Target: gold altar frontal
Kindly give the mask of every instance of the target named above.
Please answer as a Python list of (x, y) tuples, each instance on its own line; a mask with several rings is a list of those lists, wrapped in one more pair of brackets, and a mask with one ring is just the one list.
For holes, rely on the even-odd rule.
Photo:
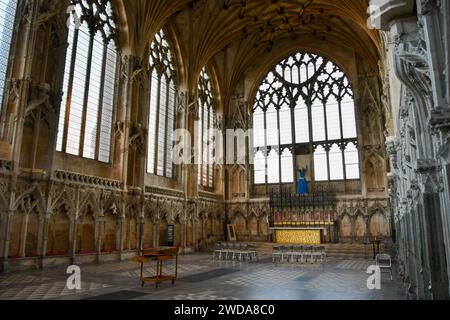
[(277, 229), (274, 231), (275, 239), (275, 243), (282, 244), (294, 244), (315, 245), (321, 245), (321, 229)]

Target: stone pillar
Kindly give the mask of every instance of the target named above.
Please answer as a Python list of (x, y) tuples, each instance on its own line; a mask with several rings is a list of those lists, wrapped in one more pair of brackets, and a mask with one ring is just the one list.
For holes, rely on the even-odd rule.
[(22, 258), (25, 258), (26, 256), (26, 241), (28, 229), (29, 214), (23, 213), (23, 222), (21, 230), (20, 239), (21, 239), (20, 244), (19, 256)]
[(102, 229), (101, 224), (102, 222), (100, 216), (103, 216), (103, 214), (99, 214), (95, 216), (95, 222), (94, 220), (95, 228), (95, 240), (96, 258), (96, 262), (99, 263), (100, 261), (102, 246)]
[(78, 219), (79, 218), (71, 214), (70, 218), (70, 222), (69, 239), (70, 243), (69, 248), (69, 254), (71, 258), (72, 265), (75, 261), (76, 251), (77, 247), (76, 243), (77, 239), (76, 234)]
[(184, 254), (185, 253), (185, 249), (187, 245), (187, 236), (186, 238), (187, 232), (187, 221), (184, 219), (180, 219), (181, 236), (180, 245), (182, 249), (182, 253)]
[(447, 253), (444, 244), (444, 238), (442, 225), (442, 221), (440, 197), (440, 193), (444, 191), (442, 183), (441, 168), (438, 167), (436, 160), (419, 160), (418, 165), (417, 172), (420, 176), (423, 190), (423, 205), (427, 230), (428, 249), (430, 254), (430, 261), (431, 277), (433, 298), (438, 300), (449, 299), (449, 291), (448, 286), (449, 280), (447, 272)]
[(153, 245), (155, 248), (159, 247), (159, 227), (160, 221), (158, 220), (153, 222)]
[[(139, 255), (141, 254), (143, 249), (144, 239), (145, 233), (144, 235), (145, 223), (145, 216), (141, 216), (139, 219), (138, 230), (138, 239), (137, 250)], [(144, 209), (142, 209), (143, 215), (144, 213)]]
[(120, 256), (122, 256), (123, 251), (124, 247), (124, 221), (125, 217), (121, 216), (118, 219), (118, 223), (117, 248), (116, 248), (119, 252)]
[(0, 265), (1, 272), (8, 272), (8, 260), (10, 244), (11, 235), (10, 233), (12, 221), (12, 216), (13, 218), (14, 211), (8, 210), (4, 212), (4, 233), (0, 235), (3, 236), (3, 245), (2, 256), (0, 257), (2, 261), (1, 266)]
[(197, 220), (198, 219), (194, 218), (192, 220), (192, 236), (193, 246), (193, 250), (197, 251), (198, 250), (197, 235)]

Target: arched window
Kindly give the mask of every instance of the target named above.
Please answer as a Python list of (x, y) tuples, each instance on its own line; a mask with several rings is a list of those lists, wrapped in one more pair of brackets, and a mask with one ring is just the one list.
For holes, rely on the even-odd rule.
[(199, 129), (198, 144), (200, 151), (199, 160), (199, 184), (210, 189), (214, 187), (214, 172), (215, 166), (214, 162), (215, 154), (215, 136), (213, 132), (216, 117), (214, 103), (213, 87), (211, 78), (206, 68), (202, 69), (198, 83), (198, 94), (199, 116)]
[(175, 82), (175, 71), (173, 57), (168, 41), (162, 30), (156, 34), (150, 45), (150, 59), (149, 59), (151, 75), (150, 92), (150, 102), (148, 156), (147, 169), (148, 173), (166, 177), (173, 178), (173, 136), (175, 125), (175, 105), (177, 92)]
[(69, 28), (62, 102), (60, 114), (57, 147), (57, 151), (104, 162), (110, 162), (113, 115), (115, 100), (115, 93), (118, 57), (116, 38), (117, 31), (115, 18), (111, 7), (111, 3), (107, 0), (91, 1), (72, 0), (72, 4), (75, 5), (75, 11), (81, 22), (79, 27), (76, 22), (71, 24)]
[(280, 62), (271, 70), (260, 86), (255, 98), (253, 111), (255, 159), (254, 164), (254, 184), (289, 183), (294, 181), (295, 169), (299, 162), (304, 163), (307, 157), (313, 165), (315, 181), (324, 181), (354, 179), (360, 179), (355, 108), (351, 86), (347, 78), (338, 66), (318, 55), (307, 53), (298, 53)]
[(17, 0), (0, 0), (0, 113), (4, 105), (3, 104), (4, 94), (6, 77), (7, 77), (8, 68), (10, 53), (12, 39), (15, 22), (15, 18), (17, 7)]

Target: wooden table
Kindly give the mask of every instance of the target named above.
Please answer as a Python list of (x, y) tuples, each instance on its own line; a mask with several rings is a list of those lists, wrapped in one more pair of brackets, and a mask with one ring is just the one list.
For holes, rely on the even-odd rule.
[[(143, 251), (142, 255), (135, 258), (134, 257), (134, 261), (141, 264), (141, 277), (142, 287), (147, 282), (155, 283), (157, 289), (161, 283), (167, 281), (171, 281), (173, 286), (178, 276), (178, 258), (179, 248), (157, 248)], [(156, 261), (157, 265), (156, 270), (156, 275), (149, 277), (144, 277), (144, 264), (150, 261)], [(175, 260), (175, 275), (163, 275), (163, 261)]]

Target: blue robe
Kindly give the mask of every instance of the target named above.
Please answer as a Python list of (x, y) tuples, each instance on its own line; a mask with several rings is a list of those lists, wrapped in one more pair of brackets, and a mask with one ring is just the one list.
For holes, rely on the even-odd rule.
[(306, 174), (307, 170), (301, 170), (300, 172), (299, 170), (298, 187), (298, 194), (303, 195), (307, 194), (309, 191), (308, 183), (306, 179)]

